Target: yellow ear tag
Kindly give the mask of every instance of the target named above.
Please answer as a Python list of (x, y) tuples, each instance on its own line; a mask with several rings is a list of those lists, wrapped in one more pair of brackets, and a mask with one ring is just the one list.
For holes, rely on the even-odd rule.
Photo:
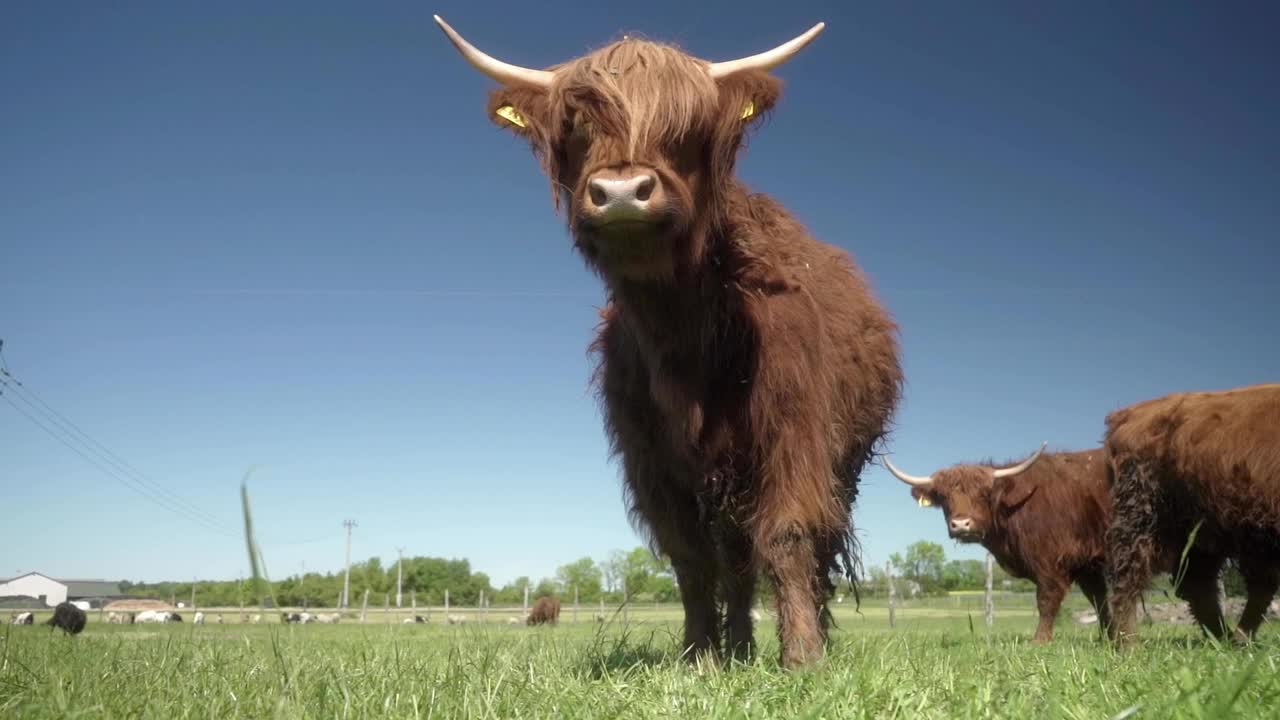
[(523, 117), (511, 105), (505, 105), (498, 108), (494, 113), (521, 128), (528, 127)]
[(931, 500), (926, 496), (921, 495), (918, 499), (918, 505), (921, 507), (928, 507), (932, 505)]
[(741, 116), (741, 119), (745, 119), (749, 118), (755, 114), (755, 109), (753, 101), (748, 101), (745, 107)]

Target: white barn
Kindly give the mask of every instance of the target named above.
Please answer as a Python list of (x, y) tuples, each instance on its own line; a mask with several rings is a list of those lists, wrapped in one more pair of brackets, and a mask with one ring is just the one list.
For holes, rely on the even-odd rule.
[(101, 603), (102, 601), (123, 596), (117, 583), (97, 580), (57, 580), (36, 572), (30, 572), (23, 575), (0, 581), (0, 602), (7, 598), (33, 598), (42, 602), (47, 607), (53, 607), (68, 600), (75, 602), (81, 601)]
[(31, 572), (0, 583), (0, 597), (29, 597), (41, 599), (47, 607), (52, 607), (67, 600), (68, 591), (67, 585), (57, 580), (48, 577), (36, 572)]

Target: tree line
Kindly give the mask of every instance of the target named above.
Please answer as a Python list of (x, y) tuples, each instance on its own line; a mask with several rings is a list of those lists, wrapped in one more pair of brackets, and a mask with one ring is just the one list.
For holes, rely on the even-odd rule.
[[(448, 589), (452, 605), (477, 606), (482, 591), (489, 605), (521, 605), (527, 586), (530, 600), (551, 594), (571, 603), (576, 589), (581, 604), (622, 603), (624, 587), (631, 602), (675, 602), (680, 599), (670, 561), (640, 546), (627, 551), (617, 550), (601, 561), (586, 556), (559, 567), (553, 576), (535, 580), (525, 575), (497, 588), (485, 573), (472, 570), (469, 560), (424, 556), (403, 558), (403, 593), (406, 606), (412, 592), (420, 604), (441, 604)], [(950, 592), (982, 590), (985, 586), (985, 566), (983, 560), (947, 559), (943, 545), (920, 540), (889, 556), (896, 591), (901, 597), (943, 595)], [(332, 572), (298, 574), (272, 582), (275, 599), (283, 606), (334, 606), (343, 587), (343, 571)], [(370, 591), (372, 605), (380, 606), (384, 593), (395, 596), (397, 562), (384, 563), (379, 556), (351, 564), (351, 605), (356, 605), (366, 589)], [(208, 606), (232, 606), (257, 602), (249, 579), (195, 582), (197, 604)], [(120, 585), (128, 596), (183, 601), (191, 597), (192, 582), (124, 583)], [(884, 597), (888, 589), (884, 567), (872, 566), (859, 579), (858, 593), (867, 597)], [(992, 580), (997, 591), (1034, 592), (1031, 581), (1011, 577), (996, 564)], [(1231, 567), (1224, 575), (1228, 594), (1233, 594), (1241, 580)], [(757, 585), (757, 595), (765, 600), (772, 598), (772, 587), (762, 575)], [(846, 578), (833, 579), (840, 595), (852, 592)]]
[[(381, 606), (385, 594), (395, 595), (398, 568), (402, 571), (403, 604), (408, 605), (412, 593), (419, 604), (443, 604), (446, 589), (452, 605), (477, 606), (482, 591), (489, 605), (522, 605), (527, 586), (531, 600), (544, 595), (555, 595), (568, 602), (573, 600), (575, 589), (581, 603), (622, 603), (624, 587), (629, 601), (672, 602), (679, 599), (670, 562), (664, 557), (656, 557), (645, 548), (637, 547), (629, 551), (616, 550), (601, 562), (586, 556), (559, 567), (554, 576), (535, 581), (526, 575), (496, 588), (486, 573), (473, 570), (468, 559), (422, 556), (404, 557), (402, 569), (395, 560), (385, 564), (379, 556), (352, 563), (350, 570), (350, 605), (358, 605), (365, 590), (370, 591), (370, 605)], [(198, 606), (231, 606), (256, 604), (258, 597), (249, 578), (234, 580), (179, 581), (148, 583), (123, 581), (120, 588), (129, 597), (189, 601), (194, 584)], [(337, 604), (343, 587), (344, 571), (300, 573), (271, 582), (276, 603), (285, 607), (331, 607)]]

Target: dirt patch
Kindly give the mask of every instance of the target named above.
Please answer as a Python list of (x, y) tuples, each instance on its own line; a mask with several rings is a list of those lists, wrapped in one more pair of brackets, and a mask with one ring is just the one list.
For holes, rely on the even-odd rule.
[(175, 607), (163, 601), (148, 599), (125, 599), (111, 602), (103, 607), (103, 610), (109, 612), (113, 611), (118, 612), (133, 612), (149, 610), (153, 610), (176, 611)]

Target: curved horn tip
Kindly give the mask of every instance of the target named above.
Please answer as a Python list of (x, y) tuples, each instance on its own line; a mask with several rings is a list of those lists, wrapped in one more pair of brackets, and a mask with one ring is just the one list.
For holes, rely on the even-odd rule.
[(521, 82), (544, 88), (551, 85), (555, 73), (549, 71), (533, 69), (511, 64), (497, 59), (474, 47), (438, 15), (432, 15), (448, 39), (472, 66), (495, 81), (505, 84), (515, 82)]
[(890, 472), (894, 476), (901, 481), (914, 487), (927, 487), (933, 484), (931, 476), (914, 476), (904, 472), (892, 464), (887, 455), (882, 457), (883, 464)]
[(711, 76), (716, 79), (744, 70), (757, 69), (768, 71), (788, 61), (812, 41), (825, 27), (825, 22), (819, 22), (805, 32), (767, 51), (734, 60), (711, 63), (708, 69)]
[(999, 478), (1012, 477), (1022, 473), (1031, 467), (1038, 459), (1042, 454), (1047, 446), (1047, 440), (1042, 442), (1041, 446), (1028, 458), (1014, 467), (1000, 469), (993, 471), (993, 478)]

